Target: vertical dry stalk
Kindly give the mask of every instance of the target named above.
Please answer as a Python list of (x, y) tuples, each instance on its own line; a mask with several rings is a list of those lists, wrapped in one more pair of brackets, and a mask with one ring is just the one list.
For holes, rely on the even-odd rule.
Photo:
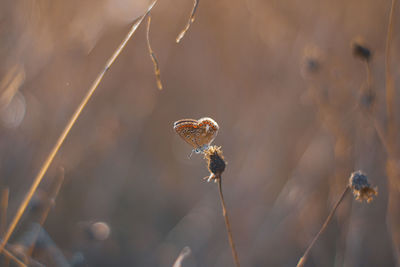
[(331, 211), (321, 228), (308, 247), (303, 255), (300, 259), (297, 265), (297, 267), (303, 267), (309, 255), (310, 251), (314, 244), (318, 239), (323, 232), (324, 232), (336, 211), (338, 207), (344, 198), (348, 191), (349, 193), (350, 189), (349, 185), (347, 185), (343, 192), (341, 196), (334, 206)]
[(0, 227), (0, 233), (3, 234), (4, 234), (7, 224), (7, 213), (8, 205), (9, 193), (9, 189), (8, 187), (2, 190), (1, 198), (1, 202)]
[(0, 251), (1, 253), (11, 236), (15, 228), (22, 216), (49, 167), (64, 141), (73, 126), (100, 83), (106, 73), (125, 47), (127, 43), (136, 31), (136, 30), (153, 7), (158, 0), (155, 0), (149, 7), (145, 14), (140, 17), (132, 26), (129, 32), (107, 62), (103, 70), (100, 72), (95, 80), (88, 90), (86, 94), (77, 108), (56, 142), (40, 169), (24, 199), (20, 205), (11, 223), (4, 236), (0, 246)]
[(236, 267), (240, 267), (240, 265), (238, 255), (236, 250), (234, 241), (232, 236), (232, 232), (230, 224), (226, 207), (223, 195), (222, 188), (222, 180), (221, 178), (217, 178), (218, 180), (219, 194), (223, 212), (224, 220), (225, 218), (225, 223), (227, 231), (229, 242), (231, 247), (232, 253)]
[(150, 40), (149, 36), (151, 21), (151, 16), (149, 13), (148, 18), (148, 20), (146, 32), (147, 48), (148, 46), (149, 53), (154, 66), (154, 71), (155, 73), (157, 86), (159, 90), (162, 90), (163, 88), (160, 75), (160, 70), (158, 61), (155, 54), (152, 49), (150, 44)]
[[(388, 154), (392, 154), (393, 152), (392, 153), (393, 148), (390, 145), (384, 130), (379, 121), (375, 118), (373, 113), (373, 109), (369, 108), (366, 112), (366, 117), (372, 122), (376, 132), (384, 148)], [(367, 83), (367, 90), (372, 91), (372, 75), (371, 70), (370, 63), (367, 59), (365, 62), (366, 67)], [(371, 101), (376, 101), (375, 99)], [(360, 88), (360, 92), (362, 91)]]
[(398, 144), (396, 139), (397, 135), (397, 130), (395, 122), (396, 121), (395, 114), (395, 97), (396, 97), (393, 77), (392, 75), (390, 62), (391, 56), (391, 49), (393, 33), (393, 28), (394, 12), (397, 1), (396, 0), (392, 0), (391, 3), (386, 42), (385, 61), (385, 67), (386, 71), (385, 75), (386, 81), (386, 94), (387, 116), (387, 124), (388, 122), (387, 132), (389, 147), (392, 148), (389, 152), (389, 157), (387, 161), (386, 168), (388, 179), (388, 195), (387, 220), (390, 228), (393, 248), (398, 265), (400, 262), (400, 233), (399, 224), (400, 218), (398, 214), (400, 195), (399, 179), (400, 179), (399, 167), (396, 163), (398, 154), (397, 147)]
[(232, 236), (232, 232), (227, 211), (222, 189), (222, 174), (226, 168), (226, 164), (221, 147), (215, 146), (209, 146), (204, 152), (204, 157), (207, 162), (207, 166), (211, 176), (205, 178), (208, 182), (213, 181), (218, 183), (220, 200), (221, 204), (226, 227), (229, 241), (235, 265), (235, 266), (240, 267), (240, 264), (234, 241)]
[[(1, 198), (1, 202), (0, 227), (0, 234), (3, 235), (6, 229), (7, 225), (7, 213), (8, 207), (9, 193), (9, 189), (8, 187), (2, 190)], [(9, 266), (9, 262), (10, 258), (6, 255), (5, 254), (4, 262), (4, 266), (7, 267)]]
[(395, 6), (397, 1), (396, 0), (392, 0), (391, 5), (388, 26), (386, 42), (385, 61), (386, 74), (385, 72), (386, 78), (386, 103), (387, 107), (388, 129), (388, 133), (390, 141), (394, 143), (395, 133), (396, 135), (395, 124), (394, 108), (395, 104), (395, 93), (393, 77), (391, 72), (390, 63), (391, 48), (393, 28), (393, 18)]

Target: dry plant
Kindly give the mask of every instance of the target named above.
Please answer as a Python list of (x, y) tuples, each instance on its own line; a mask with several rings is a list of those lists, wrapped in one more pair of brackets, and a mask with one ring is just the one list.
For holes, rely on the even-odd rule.
[(372, 188), (367, 179), (366, 175), (360, 171), (356, 171), (351, 174), (348, 184), (345, 187), (343, 192), (331, 210), (329, 214), (324, 223), (308, 247), (303, 255), (298, 262), (297, 267), (302, 267), (305, 263), (313, 246), (318, 239), (321, 235), (326, 229), (329, 223), (332, 219), (337, 209), (348, 192), (352, 190), (355, 199), (361, 202), (365, 199), (368, 204), (373, 200), (373, 196), (377, 196), (377, 188)]
[[(113, 53), (105, 65), (103, 69), (97, 76), (73, 114), (50, 152), (42, 165), (31, 186), (20, 205), (7, 230), (4, 230), (6, 218), (8, 199), (8, 190), (3, 191), (1, 205), (1, 223), (0, 228), (4, 236), (0, 245), (0, 253), (4, 253), (8, 258), (12, 259), (21, 266), (26, 265), (5, 248), (9, 240), (26, 209), (53, 160), (81, 113), (96, 90), (107, 72), (125, 47), (128, 42), (132, 37), (144, 19), (148, 16), (148, 21), (146, 35), (147, 45), (151, 59), (154, 65), (154, 70), (158, 87), (161, 91), (162, 86), (158, 61), (150, 45), (149, 35), (151, 19), (150, 12), (157, 2), (157, 0), (154, 0), (150, 5), (145, 13), (136, 20), (117, 49)], [(43, 225), (51, 208), (52, 204), (60, 189), (64, 175), (63, 169), (56, 185), (51, 195), (51, 202), (45, 210), (38, 224)], [(194, 6), (189, 20), (186, 26), (177, 39), (177, 43), (181, 40), (194, 20), (194, 16), (199, 2), (195, 0)], [(35, 241), (24, 256), (27, 260), (33, 252)]]
[(183, 248), (175, 261), (172, 267), (182, 267), (182, 263), (191, 253), (191, 249), (187, 246)]
[(76, 121), (101, 82), (104, 76), (120, 54), (139, 26), (155, 5), (157, 0), (150, 5), (145, 13), (133, 24), (128, 33), (109, 59), (104, 67), (90, 87), (73, 114), (71, 118), (62, 132), (57, 141), (42, 165), (30, 188), (25, 196), (16, 213), (5, 234), (0, 245), (0, 254), (8, 242), (15, 228), (19, 222), (29, 203), (53, 160), (69, 133)]
[[(374, 128), (388, 157), (387, 161), (387, 165), (389, 200), (387, 215), (391, 224), (393, 236), (392, 236), (394, 251), (399, 261), (400, 241), (399, 242), (400, 233), (397, 226), (398, 216), (395, 216), (399, 200), (399, 192), (398, 179), (400, 175), (397, 164), (395, 162), (398, 157), (397, 145), (398, 146), (396, 121), (394, 109), (395, 97), (394, 84), (390, 64), (390, 59), (393, 25), (393, 12), (397, 2), (393, 0), (391, 4), (387, 35), (385, 57), (386, 79), (386, 106), (387, 126), (386, 130), (376, 117), (376, 93), (374, 89), (371, 70), (372, 53), (363, 40), (359, 37), (355, 38), (351, 44), (353, 55), (357, 58), (361, 59), (365, 64), (366, 72), (366, 85), (361, 87), (359, 91), (359, 101), (357, 105)], [(368, 203), (372, 200), (372, 196), (377, 194), (376, 188), (371, 188), (366, 179), (365, 175), (359, 172), (352, 175), (350, 182), (345, 188), (339, 199), (334, 206), (322, 227), (309, 246), (304, 254), (300, 259), (297, 266), (303, 266), (314, 244), (324, 231), (334, 215), (336, 210), (349, 190), (352, 189), (354, 195), (357, 200), (365, 199)], [(339, 126), (340, 117), (335, 116), (335, 111), (330, 108), (321, 96), (321, 92), (314, 86), (310, 88), (310, 93), (316, 101), (319, 110), (324, 117), (329, 117), (327, 124), (331, 131), (336, 137), (336, 141), (345, 136)], [(319, 72), (321, 64), (317, 56), (312, 56), (307, 58), (305, 66), (309, 76)], [(353, 183), (354, 181), (365, 182), (363, 187), (361, 184)]]
[(399, 154), (398, 126), (396, 123), (397, 118), (395, 108), (396, 95), (393, 75), (391, 69), (391, 51), (393, 35), (395, 9), (397, 2), (396, 0), (392, 0), (391, 3), (388, 25), (386, 42), (385, 61), (385, 72), (386, 94), (387, 129), (386, 132), (388, 151), (387, 149), (388, 157), (386, 165), (386, 169), (388, 180), (388, 196), (387, 219), (392, 235), (392, 244), (395, 255), (396, 256), (397, 264), (400, 264), (400, 227), (399, 229), (400, 218), (398, 214), (400, 197), (400, 172), (398, 164)]
[(204, 157), (207, 162), (207, 166), (210, 173), (209, 177), (206, 177), (207, 181), (213, 181), (218, 184), (219, 192), (220, 199), (224, 218), (228, 236), (230, 246), (232, 251), (232, 255), (234, 260), (235, 265), (238, 267), (240, 266), (239, 260), (232, 234), (232, 231), (223, 194), (222, 189), (222, 173), (224, 172), (226, 165), (221, 147), (215, 146), (209, 146), (204, 152)]
[(160, 91), (163, 88), (160, 76), (160, 70), (158, 61), (154, 52), (151, 47), (150, 42), (149, 34), (150, 30), (151, 19), (151, 15), (149, 13), (148, 17), (148, 21), (147, 25), (146, 34), (147, 45), (151, 59), (153, 63), (157, 86)]
[(387, 155), (386, 170), (388, 181), (388, 195), (389, 195), (387, 211), (387, 218), (392, 234), (393, 249), (399, 264), (400, 260), (400, 230), (398, 227), (400, 220), (397, 214), (400, 197), (400, 191), (399, 180), (400, 176), (399, 167), (397, 163), (399, 154), (399, 142), (397, 138), (398, 126), (396, 123), (396, 116), (395, 107), (396, 95), (393, 76), (391, 68), (391, 51), (393, 35), (393, 28), (394, 12), (397, 2), (396, 0), (391, 0), (386, 39), (385, 56), (385, 73), (386, 95), (386, 129), (382, 126), (376, 118), (374, 105), (376, 101), (376, 94), (373, 89), (372, 80), (371, 67), (370, 69), (371, 54), (370, 50), (363, 44), (356, 41), (353, 45), (353, 54), (361, 59), (365, 62), (367, 71), (367, 90), (361, 90), (361, 101), (366, 115), (371, 121)]
[(191, 25), (194, 21), (195, 19), (195, 15), (199, 2), (199, 0), (194, 0), (194, 4), (193, 9), (192, 8), (191, 14), (187, 23), (183, 30), (180, 32), (176, 39), (176, 43), (179, 43), (182, 39), (186, 33), (189, 29)]
[[(393, 244), (398, 255), (400, 250), (399, 231), (397, 231), (395, 214), (397, 210), (400, 187), (399, 179), (400, 173), (397, 162), (399, 153), (397, 149), (398, 143), (396, 122), (394, 81), (390, 66), (390, 54), (393, 31), (393, 19), (396, 0), (392, 0), (386, 43), (385, 65), (386, 71), (386, 107), (387, 125), (382, 126), (375, 117), (376, 93), (373, 88), (373, 84), (370, 63), (372, 59), (371, 50), (361, 42), (355, 41), (352, 45), (354, 55), (365, 62), (367, 78), (367, 86), (360, 89), (360, 103), (365, 115), (370, 119), (388, 155), (387, 164), (387, 171), (389, 183), (389, 202), (387, 216), (392, 219)], [(6, 260), (10, 259), (14, 261), (20, 266), (27, 266), (30, 261), (30, 257), (34, 249), (35, 241), (24, 256), (25, 263), (11, 253), (8, 242), (28, 205), (38, 188), (54, 158), (77, 120), (98, 87), (107, 72), (125, 47), (145, 18), (148, 18), (146, 33), (147, 48), (154, 67), (154, 71), (158, 89), (162, 89), (159, 64), (155, 54), (150, 45), (150, 39), (151, 11), (158, 0), (155, 0), (146, 11), (132, 26), (122, 42), (109, 59), (105, 66), (88, 89), (86, 94), (68, 122), (40, 169), (11, 222), (6, 230), (8, 199), (8, 189), (4, 190), (1, 197), (0, 230), (3, 237), (0, 247), (0, 252), (7, 256)], [(332, 220), (338, 208), (350, 190), (352, 192), (356, 200), (370, 202), (378, 191), (369, 184), (366, 175), (358, 171), (352, 174), (342, 193), (318, 232), (298, 262), (297, 266), (304, 266), (312, 248)], [(219, 195), (230, 247), (235, 265), (240, 266), (222, 188), (222, 174), (226, 168), (226, 164), (221, 147), (215, 146), (210, 146), (203, 151), (210, 174), (206, 180), (218, 183)], [(340, 144), (344, 147), (352, 141), (343, 126), (342, 117), (324, 97), (319, 89), (315, 86), (309, 88), (310, 93), (314, 98), (323, 120), (330, 118), (326, 122), (327, 127), (335, 139), (335, 145)], [(334, 177), (343, 177), (342, 173), (351, 165), (351, 158), (349, 154), (344, 154), (335, 149), (335, 159), (342, 162), (347, 162), (335, 169)], [(195, 0), (188, 22), (176, 38), (176, 43), (180, 42), (194, 21), (199, 2)], [(173, 267), (181, 266), (183, 261), (190, 253), (190, 249), (185, 247), (176, 260)], [(318, 60), (312, 59), (307, 62), (307, 67), (310, 72), (318, 72), (321, 66)], [(63, 173), (50, 195), (50, 199), (55, 199), (61, 187), (63, 178)], [(39, 223), (43, 226), (53, 202), (52, 200), (43, 213)]]

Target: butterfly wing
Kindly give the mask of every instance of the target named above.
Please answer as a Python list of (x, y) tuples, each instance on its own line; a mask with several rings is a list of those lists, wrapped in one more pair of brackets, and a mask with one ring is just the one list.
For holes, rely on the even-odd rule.
[(181, 119), (183, 120), (176, 121), (174, 124), (174, 129), (180, 137), (193, 147), (196, 149), (199, 147), (196, 136), (200, 135), (199, 134), (199, 128), (197, 125), (197, 121), (192, 119)]
[(189, 144), (196, 149), (202, 150), (204, 147), (209, 145), (215, 138), (218, 132), (219, 128), (218, 124), (214, 120), (210, 118), (202, 118), (198, 120), (190, 119), (184, 119), (174, 122), (174, 129), (182, 139), (186, 141)]
[(212, 119), (210, 118), (202, 118), (198, 120), (199, 133), (200, 134), (196, 136), (196, 142), (201, 148), (205, 145), (210, 145), (217, 135), (219, 128), (218, 124)]

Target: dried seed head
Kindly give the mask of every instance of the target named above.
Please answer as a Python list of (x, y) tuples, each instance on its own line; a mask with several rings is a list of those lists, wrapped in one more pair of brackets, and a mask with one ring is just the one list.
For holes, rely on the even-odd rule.
[(363, 39), (359, 37), (358, 37), (354, 39), (351, 44), (352, 50), (353, 55), (363, 60), (369, 61), (371, 58), (372, 54), (370, 50), (364, 43)]
[(305, 78), (309, 75), (312, 75), (318, 73), (321, 68), (322, 54), (318, 47), (313, 46), (309, 46), (305, 48), (302, 61), (301, 71), (304, 78)]
[(373, 196), (374, 196), (378, 195), (377, 188), (372, 188), (370, 184), (368, 182), (367, 176), (363, 173), (360, 171), (355, 171), (357, 172), (353, 172), (349, 180), (349, 185), (352, 190), (356, 200), (360, 201), (365, 200), (369, 203), (373, 200)]
[(221, 179), (221, 176), (225, 169), (226, 165), (221, 147), (215, 146), (209, 146), (204, 152), (204, 157), (207, 161), (207, 165), (209, 172), (210, 170), (210, 176), (206, 178), (208, 182), (212, 180), (214, 180), (216, 183), (218, 179)]

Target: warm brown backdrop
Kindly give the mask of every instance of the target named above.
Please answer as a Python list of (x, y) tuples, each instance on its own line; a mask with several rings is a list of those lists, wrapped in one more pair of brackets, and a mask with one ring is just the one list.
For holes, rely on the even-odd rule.
[[(176, 119), (210, 116), (218, 122), (221, 129), (214, 143), (222, 146), (228, 165), (223, 177), (225, 195), (242, 266), (294, 266), (317, 231), (354, 170), (361, 169), (367, 173), (372, 184), (379, 186), (379, 196), (372, 204), (359, 203), (347, 197), (327, 231), (314, 247), (307, 266), (394, 266), (396, 261), (387, 219), (387, 180), (385, 172), (386, 155), (371, 123), (357, 107), (359, 88), (365, 85), (365, 64), (352, 56), (350, 44), (353, 38), (361, 36), (374, 54), (371, 65), (376, 95), (376, 115), (384, 123), (384, 52), (390, 1), (358, 0), (317, 1), (229, 0), (215, 1), (201, 0), (194, 24), (180, 44), (175, 44), (175, 38), (186, 22), (193, 4), (189, 0), (160, 0), (153, 10), (150, 36), (153, 48), (159, 59), (164, 91), (157, 90), (151, 61), (146, 48), (144, 23), (139, 29), (108, 73), (71, 132), (40, 187), (45, 193), (60, 166), (65, 167), (65, 180), (44, 228), (68, 261), (84, 256), (86, 262), (78, 266), (171, 266), (183, 247), (190, 246), (192, 253), (182, 266), (229, 266), (233, 264), (215, 184), (206, 184), (201, 178), (207, 175), (204, 161), (198, 154), (189, 159), (190, 147), (173, 132), (172, 125)], [(0, 186), (10, 188), (9, 217), (13, 216), (44, 159), (89, 86), (126, 33), (134, 19), (144, 12), (149, 2), (144, 0), (91, 0), (79, 1), (18, 0), (0, 2), (0, 82), (14, 76), (15, 88), (1, 86), (0, 165)], [(105, 241), (91, 240), (85, 233), (85, 225), (102, 220), (110, 226), (112, 235)], [(395, 81), (399, 82), (399, 21), (395, 17), (394, 46), (392, 59)], [(22, 243), (32, 220), (27, 214), (10, 243)], [(56, 264), (44, 245), (44, 250), (35, 252), (34, 258), (50, 266)], [(311, 75), (303, 61), (311, 56), (320, 62), (318, 72)]]

